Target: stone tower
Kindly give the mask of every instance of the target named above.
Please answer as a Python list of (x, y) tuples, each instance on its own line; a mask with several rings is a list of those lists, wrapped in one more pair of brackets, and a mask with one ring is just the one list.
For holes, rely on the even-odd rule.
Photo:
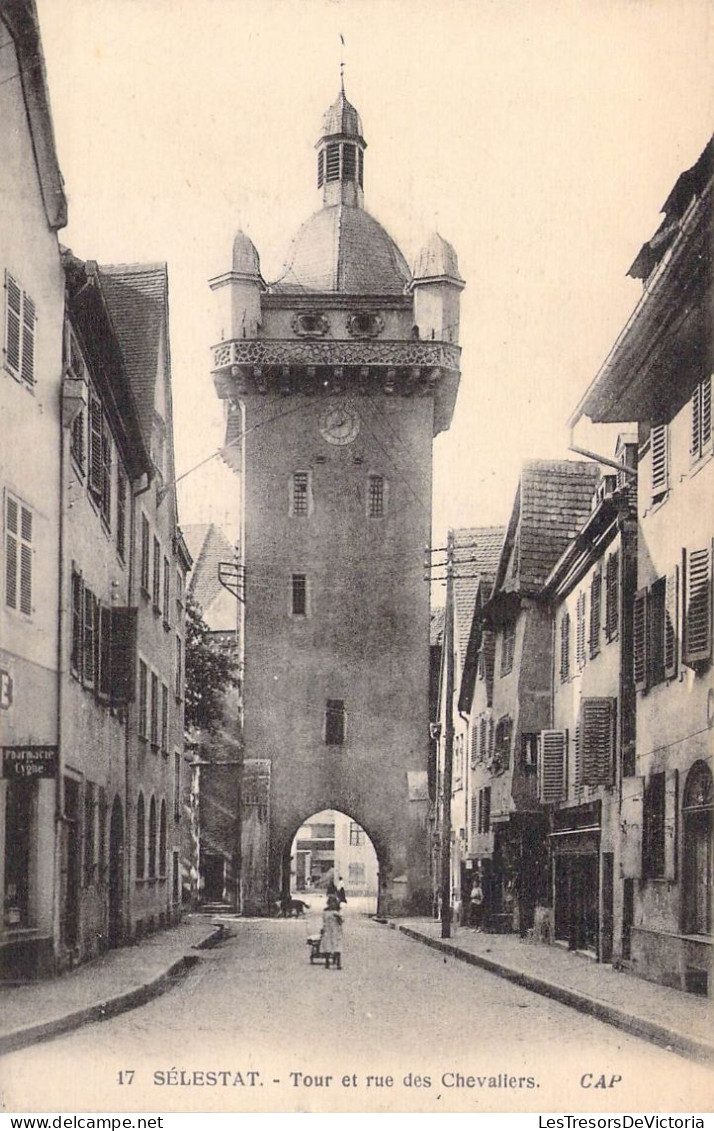
[(315, 812), (331, 807), (352, 816), (370, 835), (379, 858), (381, 910), (428, 910), (427, 777), (428, 739), (429, 587), (424, 580), (423, 553), (430, 540), (432, 439), (450, 424), (459, 381), (458, 314), (462, 282), (453, 248), (436, 234), (419, 254), (413, 274), (388, 232), (364, 210), (365, 142), (360, 117), (342, 90), (325, 115), (316, 149), (319, 208), (297, 232), (279, 280), (266, 284), (255, 247), (242, 232), (235, 237), (231, 270), (210, 281), (216, 302), (218, 343), (213, 349), (213, 376), (219, 397), (226, 399), (229, 449), (242, 481), (241, 550), (245, 575), (244, 644), (244, 717), (246, 757), (270, 760), (268, 876), (273, 894), (289, 883), (290, 844), (298, 827)]

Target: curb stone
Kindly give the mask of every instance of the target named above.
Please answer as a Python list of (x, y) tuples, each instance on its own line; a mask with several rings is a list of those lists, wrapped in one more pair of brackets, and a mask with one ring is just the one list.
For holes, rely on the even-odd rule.
[(398, 930), (410, 938), (459, 960), (483, 969), (531, 991), (559, 1002), (638, 1037), (642, 1038), (688, 1058), (703, 1062), (714, 1062), (714, 1046), (644, 1018), (634, 1016), (615, 1006), (576, 990), (572, 990), (541, 978), (519, 971), (493, 960), (460, 948), (454, 943), (422, 934), (418, 930), (389, 921), (389, 928)]
[[(106, 1020), (147, 1003), (165, 992), (200, 961), (199, 955), (187, 954), (175, 961), (165, 970), (150, 981), (118, 994), (103, 1001), (71, 1012), (47, 1021), (28, 1026), (0, 1035), (0, 1056), (52, 1038), (74, 1030), (86, 1024)], [(198, 950), (220, 938), (220, 928), (192, 948)]]

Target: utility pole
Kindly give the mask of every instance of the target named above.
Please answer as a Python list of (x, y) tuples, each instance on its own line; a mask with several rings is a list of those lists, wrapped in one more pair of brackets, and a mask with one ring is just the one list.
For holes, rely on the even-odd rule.
[(442, 795), (441, 850), (441, 937), (447, 939), (451, 937), (451, 817), (454, 731), (453, 720), (454, 676), (454, 534), (450, 529), (447, 538), (445, 571), (446, 585), (444, 635), (444, 644), (446, 667), (445, 720), (444, 737), (444, 753)]

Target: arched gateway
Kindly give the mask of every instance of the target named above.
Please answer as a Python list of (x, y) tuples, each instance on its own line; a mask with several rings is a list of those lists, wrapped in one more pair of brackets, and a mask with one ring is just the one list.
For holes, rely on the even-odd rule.
[(211, 281), (218, 313), (212, 371), (217, 391), (227, 404), (227, 451), (241, 479), (241, 568), (244, 586), (241, 632), (244, 666), (245, 757), (270, 765), (266, 895), (286, 888), (285, 852), (305, 815), (327, 808), (342, 810), (369, 830), (380, 860), (383, 911), (429, 909), (427, 818), (429, 588), (424, 579), (424, 548), (430, 543), (432, 439), (450, 423), (459, 380), (458, 322), (461, 281), (454, 250), (435, 234), (420, 253), (413, 273), (386, 230), (364, 210), (365, 144), (359, 116), (342, 91), (325, 115), (317, 152), (317, 185), (322, 207), (298, 231), (280, 278), (270, 285), (263, 280), (256, 248), (242, 232), (235, 237), (231, 269)]

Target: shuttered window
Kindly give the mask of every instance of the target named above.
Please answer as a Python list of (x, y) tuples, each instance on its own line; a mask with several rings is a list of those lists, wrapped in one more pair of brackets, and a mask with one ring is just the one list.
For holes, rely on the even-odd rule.
[(96, 638), (96, 600), (93, 593), (85, 586), (83, 596), (83, 647), (82, 672), (84, 685), (88, 687), (94, 687), (96, 677), (97, 645)]
[(608, 641), (614, 639), (618, 632), (619, 622), (619, 552), (616, 551), (608, 555), (605, 574), (605, 636)]
[(102, 426), (101, 449), (102, 468), (101, 493), (101, 507), (102, 515), (107, 525), (111, 527), (111, 497), (112, 475), (112, 438), (106, 420), (103, 420)]
[(590, 785), (610, 785), (613, 779), (614, 756), (615, 714), (616, 702), (613, 698), (595, 697), (583, 699), (581, 703), (579, 739), (582, 783)]
[(145, 877), (146, 843), (145, 806), (143, 794), (139, 793), (137, 802), (136, 821), (136, 875), (137, 879), (141, 879)]
[(385, 487), (384, 478), (380, 475), (370, 475), (368, 483), (368, 517), (383, 517), (385, 513)]
[(670, 679), (677, 675), (678, 667), (679, 637), (679, 571), (676, 566), (674, 571), (666, 576), (666, 585), (664, 626), (664, 672), (665, 678)]
[(171, 566), (168, 558), (164, 556), (163, 565), (163, 621), (166, 628), (170, 628), (170, 593), (171, 571)]
[(28, 616), (32, 616), (33, 582), (33, 512), (8, 492), (5, 503), (5, 600), (7, 606)]
[(479, 758), (481, 761), (485, 761), (487, 754), (487, 719), (482, 717), (479, 724)]
[(153, 747), (158, 748), (159, 744), (159, 683), (158, 676), (152, 672), (151, 675), (151, 697), (150, 720), (150, 742)]
[(586, 593), (582, 591), (578, 594), (576, 606), (576, 661), (579, 669), (584, 668), (586, 661)]
[(491, 630), (485, 630), (483, 640), (483, 649), (486, 687), (486, 701), (488, 706), (491, 707), (493, 703), (493, 697), (495, 666), (495, 633)]
[(89, 405), (89, 485), (96, 497), (101, 497), (103, 477), (103, 428), (101, 403), (96, 396), (91, 395)]
[(144, 661), (140, 659), (138, 676), (139, 680), (138, 703), (138, 734), (140, 738), (145, 739), (148, 737), (148, 712), (147, 708), (148, 690), (148, 670)]
[(600, 649), (601, 613), (602, 572), (599, 566), (592, 575), (590, 591), (590, 628), (589, 649), (591, 658), (597, 655)]
[(653, 501), (657, 499), (667, 492), (669, 484), (669, 446), (668, 427), (665, 423), (652, 428), (650, 440), (651, 446), (651, 484)]
[(509, 767), (510, 763), (513, 724), (510, 716), (505, 716), (499, 719), (495, 729), (495, 735), (493, 757), (493, 768), (496, 773)]
[(70, 444), (71, 454), (79, 469), (84, 473), (85, 467), (85, 410), (82, 406), (72, 422), (71, 431), (71, 440)]
[(540, 732), (540, 741), (539, 772), (538, 778), (539, 784), (539, 800), (543, 803), (554, 803), (564, 798), (565, 783), (566, 732), (558, 730), (545, 730)]
[(72, 619), (71, 651), (70, 662), (72, 671), (80, 678), (82, 677), (83, 635), (83, 587), (82, 574), (73, 568), (71, 585)]
[(22, 290), (13, 277), (6, 270), (5, 277), (5, 365), (14, 376), (29, 385), (33, 385), (35, 380), (34, 360), (36, 311), (34, 302), (28, 294)]
[(705, 664), (711, 659), (712, 649), (712, 550), (710, 546), (705, 548), (689, 551), (686, 557), (686, 568), (684, 618), (684, 648), (683, 659), (688, 666), (697, 667)]
[(117, 550), (119, 554), (123, 559), (125, 555), (126, 543), (126, 510), (127, 478), (122, 468), (118, 466), (117, 473), (117, 516), (116, 539)]
[(648, 682), (648, 645), (647, 622), (647, 611), (648, 593), (646, 589), (641, 589), (635, 595), (633, 606), (633, 635), (632, 639), (633, 655), (633, 677), (636, 690), (643, 692), (647, 690)]
[(691, 435), (690, 452), (693, 458), (697, 459), (711, 451), (712, 445), (712, 379), (711, 375), (698, 385), (693, 394), (691, 402)]
[(491, 786), (487, 786), (480, 791), (479, 820), (480, 831), (487, 834), (490, 830), (491, 791)]
[(652, 687), (662, 683), (665, 677), (665, 614), (666, 578), (661, 577), (650, 588), (647, 606), (647, 623), (649, 670), (648, 684)]
[(183, 649), (181, 636), (176, 635), (175, 663), (175, 699), (180, 700), (183, 694)]
[(161, 749), (164, 754), (168, 754), (169, 707), (168, 700), (168, 687), (162, 683), (161, 688)]
[(122, 706), (135, 699), (138, 636), (137, 631), (138, 609), (128, 607), (112, 607), (111, 612), (111, 696), (113, 705)]
[(141, 524), (141, 562), (140, 566), (141, 578), (141, 589), (148, 597), (149, 585), (150, 563), (150, 532), (148, 519), (142, 513)]
[(152, 587), (152, 599), (154, 611), (158, 613), (161, 611), (161, 564), (162, 560), (161, 553), (161, 547), (158, 538), (154, 537), (153, 542), (153, 564)]
[(570, 617), (567, 610), (563, 610), (560, 623), (560, 677), (563, 682), (567, 681), (570, 676)]

